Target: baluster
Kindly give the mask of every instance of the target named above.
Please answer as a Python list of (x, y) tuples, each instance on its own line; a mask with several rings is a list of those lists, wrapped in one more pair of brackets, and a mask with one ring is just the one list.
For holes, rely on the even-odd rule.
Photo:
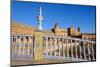
[(80, 59), (82, 59), (82, 54), (81, 56), (82, 51), (82, 47), (79, 40), (79, 48), (80, 52), (79, 50), (80, 54)]
[(88, 59), (91, 60), (90, 55), (90, 48), (89, 43), (87, 43), (88, 45), (87, 50), (88, 48)]
[(93, 46), (94, 44), (92, 42), (92, 60), (95, 60), (94, 53), (94, 47)]
[(58, 51), (60, 57), (60, 39), (58, 39)]
[(20, 47), (21, 44), (20, 39), (20, 35), (19, 38), (17, 40), (17, 48), (18, 50), (17, 57), (21, 57), (21, 53), (20, 55), (21, 51), (20, 48), (21, 50), (21, 45)]
[(28, 41), (27, 48), (28, 46), (27, 51), (27, 55), (30, 56), (30, 50), (29, 48), (31, 44), (30, 38), (31, 40), (31, 36), (28, 36)]
[(84, 56), (84, 59), (86, 59), (86, 48), (84, 44), (83, 45)]
[(19, 36), (19, 57), (21, 57), (21, 36)]
[(32, 42), (30, 46), (31, 46), (31, 57), (33, 57), (33, 35), (32, 38)]
[(24, 39), (23, 44), (23, 57), (25, 57), (25, 41), (26, 37), (24, 35), (23, 37), (23, 41)]
[(70, 44), (71, 48), (71, 58), (73, 58), (73, 48), (72, 39), (71, 41), (71, 46)]
[(50, 36), (50, 55), (52, 55), (52, 40)]
[(62, 44), (63, 56), (65, 57), (64, 45), (64, 39), (62, 39)]
[(46, 37), (46, 55), (48, 55), (48, 37)]
[(56, 38), (54, 38), (54, 56), (56, 56)]
[(17, 54), (17, 36), (14, 36), (14, 41), (15, 39), (14, 44), (14, 56), (16, 57), (17, 56), (16, 52)]
[(14, 43), (14, 36), (11, 37), (12, 41), (11, 40), (12, 44), (11, 44), (13, 47)]
[(12, 41), (11, 46), (11, 57), (14, 57), (14, 44), (13, 40), (14, 36), (11, 37), (12, 40), (11, 43)]
[(69, 59), (69, 51), (68, 42), (68, 38), (67, 40), (66, 48), (67, 50), (67, 56)]
[(76, 55), (75, 53), (76, 57), (77, 58), (78, 58), (77, 51), (77, 41), (75, 39), (75, 51)]

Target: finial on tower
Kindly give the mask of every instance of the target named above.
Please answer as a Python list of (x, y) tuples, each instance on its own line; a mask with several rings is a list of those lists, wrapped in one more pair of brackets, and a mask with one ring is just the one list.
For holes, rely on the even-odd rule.
[(55, 28), (59, 27), (58, 26), (58, 21), (56, 21)]
[(80, 32), (80, 28), (79, 25), (77, 30)]

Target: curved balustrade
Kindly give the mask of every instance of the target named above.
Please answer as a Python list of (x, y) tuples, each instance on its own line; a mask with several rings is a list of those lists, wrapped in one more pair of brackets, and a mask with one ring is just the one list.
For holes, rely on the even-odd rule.
[[(79, 61), (91, 61), (95, 60), (95, 50), (94, 52), (95, 48), (96, 45), (94, 41), (80, 39), (76, 38), (68, 37), (63, 37), (51, 36), (47, 36), (43, 35), (43, 38), (45, 42), (43, 45), (47, 45), (46, 46), (44, 50), (44, 57), (50, 59), (66, 60)], [(50, 45), (50, 50), (49, 48)]]
[[(70, 37), (63, 37), (59, 36), (61, 37), (55, 36), (54, 35), (52, 36), (42, 35), (43, 39), (43, 54), (44, 58), (50, 59), (61, 60), (69, 60), (73, 62), (74, 61), (92, 61), (96, 59), (96, 52), (95, 54), (96, 47), (95, 49), (96, 45), (94, 41), (93, 41), (76, 38)], [(33, 52), (34, 47), (33, 46), (34, 40), (34, 36), (32, 35), (13, 35), (12, 38), (12, 57), (15, 58), (33, 58), (33, 56), (35, 52)], [(36, 43), (35, 45), (37, 45)], [(42, 47), (41, 48), (42, 50)]]

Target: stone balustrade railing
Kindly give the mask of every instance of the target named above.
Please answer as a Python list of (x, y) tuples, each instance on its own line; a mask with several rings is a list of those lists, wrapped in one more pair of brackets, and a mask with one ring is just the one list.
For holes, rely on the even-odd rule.
[(41, 32), (37, 32), (36, 34), (32, 35), (13, 35), (12, 38), (12, 58), (32, 58), (36, 60), (46, 58), (51, 59), (66, 60), (70, 59), (68, 60), (77, 61), (75, 60), (80, 61), (94, 61), (96, 59), (96, 55), (95, 50), (96, 50), (95, 46), (96, 48), (96, 43), (93, 41), (76, 38), (70, 37), (55, 36), (53, 35), (50, 36), (46, 35), (41, 35)]
[(85, 60), (90, 61), (95, 60), (95, 54), (96, 56), (95, 51), (95, 47), (96, 45), (94, 41), (87, 40), (76, 38), (68, 37), (64, 37), (52, 36), (48, 36), (44, 35), (43, 38), (44, 42), (43, 40), (44, 43), (43, 44), (45, 48), (44, 49), (44, 56), (48, 56), (46, 58), (50, 57), (48, 58), (50, 59), (51, 58), (52, 59), (54, 55), (56, 59), (57, 56), (60, 61), (59, 57), (60, 58), (61, 57), (65, 57), (70, 59), (74, 58), (78, 59), (76, 58), (81, 59), (83, 59), (83, 62)]
[(24, 58), (27, 57), (25, 58), (33, 57), (33, 35), (13, 35), (12, 38), (12, 57), (15, 58)]

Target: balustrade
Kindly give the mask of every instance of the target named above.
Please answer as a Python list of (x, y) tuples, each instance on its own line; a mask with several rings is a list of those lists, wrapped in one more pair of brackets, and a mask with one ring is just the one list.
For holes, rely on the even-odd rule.
[[(95, 60), (95, 50), (94, 45), (95, 47), (95, 43), (94, 41), (79, 39), (78, 38), (66, 37), (50, 36), (44, 36), (43, 34), (43, 40), (45, 41), (42, 41), (46, 44), (42, 44), (46, 46), (43, 46), (45, 54), (44, 52), (45, 57), (46, 56), (51, 56), (51, 59), (54, 55), (54, 57), (58, 57), (58, 59), (60, 58), (61, 60), (65, 60), (65, 59), (61, 59), (63, 56), (63, 58), (67, 58), (67, 59), (70, 58), (70, 60), (73, 60), (73, 58), (79, 59), (83, 60), (81, 59), (92, 61), (90, 60)], [(13, 54), (14, 52), (14, 57), (23, 57), (21, 58), (27, 57), (25, 58), (29, 57), (33, 57), (33, 53), (34, 55), (33, 50), (34, 49), (33, 46), (34, 42), (33, 41), (34, 38), (33, 35), (16, 35), (12, 36), (12, 44), (14, 47)]]
[[(47, 48), (47, 46), (46, 47), (46, 51), (47, 49), (48, 51), (45, 52), (48, 53), (50, 51), (50, 55), (46, 54), (46, 55), (51, 56), (51, 60), (53, 56), (55, 57), (59, 57), (59, 58), (63, 57), (68, 58), (72, 58), (69, 60), (73, 60), (73, 58), (76, 59), (74, 58), (79, 59), (82, 61), (85, 60), (83, 61), (89, 60), (87, 61), (94, 60), (95, 60), (95, 55), (93, 44), (94, 46), (95, 42), (87, 40), (80, 39), (68, 37), (64, 37), (52, 36), (44, 36), (42, 37), (46, 38), (46, 43), (45, 41), (46, 45), (49, 45), (48, 44), (48, 40), (47, 40), (49, 37), (50, 39), (50, 50)], [(55, 55), (52, 54), (53, 52), (54, 54)], [(87, 43), (87, 47), (86, 45)], [(52, 44), (52, 48), (51, 46)], [(58, 48), (57, 46), (58, 44)], [(53, 48), (54, 46), (54, 50)], [(87, 52), (86, 50), (87, 48)]]
[[(33, 43), (30, 43), (30, 39), (34, 36), (30, 35), (15, 35), (11, 37), (13, 38), (11, 39), (15, 39), (13, 40), (12, 41), (12, 45), (14, 45), (14, 49), (11, 51), (14, 51), (13, 55), (14, 53), (14, 58), (23, 58), (27, 57), (25, 58), (32, 57), (33, 57)], [(28, 38), (27, 39), (27, 37), (28, 37)], [(30, 47), (31, 47), (31, 48), (30, 49)]]

